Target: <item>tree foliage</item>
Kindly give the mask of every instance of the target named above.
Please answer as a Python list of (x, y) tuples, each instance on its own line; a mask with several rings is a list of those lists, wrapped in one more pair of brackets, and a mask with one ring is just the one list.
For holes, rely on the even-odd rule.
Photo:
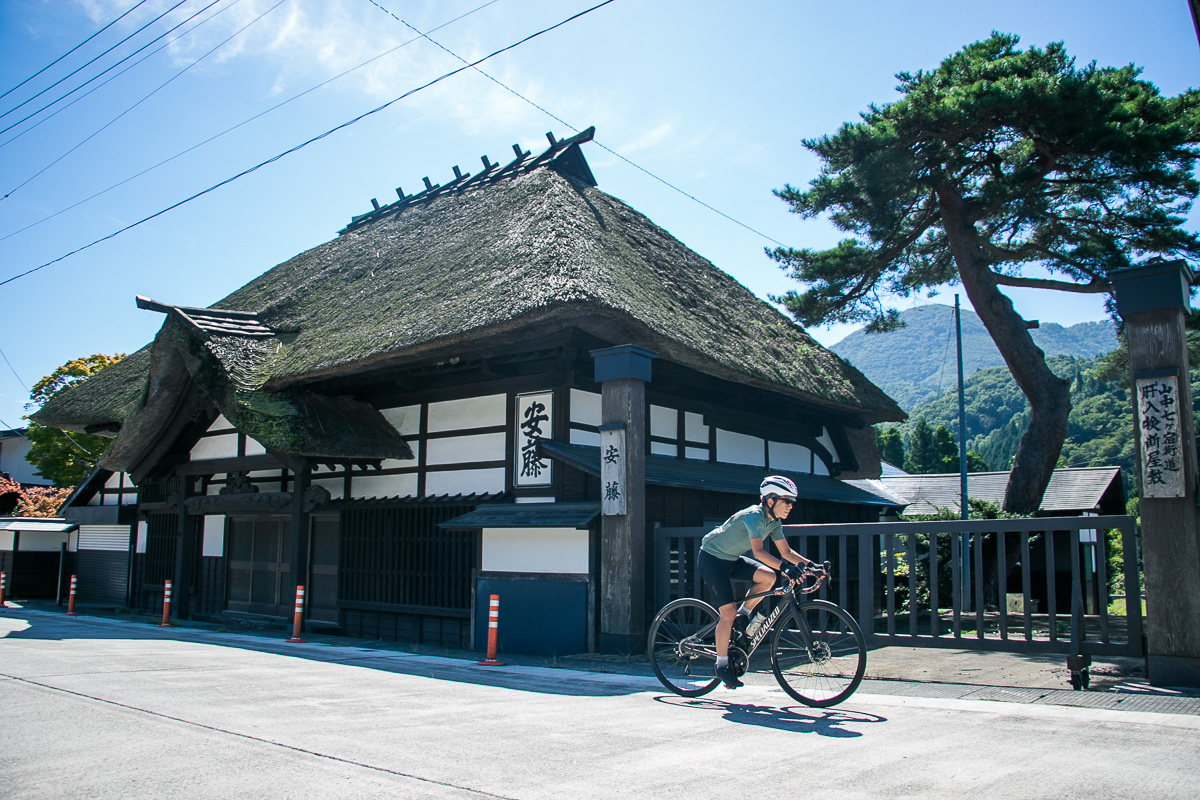
[[(68, 433), (29, 421), (25, 435), (32, 444), (26, 458), (41, 475), (60, 487), (73, 487), (90, 472), (112, 439), (80, 433)], [(125, 354), (108, 355), (96, 354), (67, 362), (34, 384), (31, 391), (31, 401), (25, 408), (35, 410), (40, 407), (51, 397), (68, 389), (77, 382), (89, 377), (122, 359)]]
[[(900, 428), (893, 426), (881, 426), (877, 428), (876, 437), (881, 458), (911, 474), (929, 474), (958, 473), (960, 468), (959, 447), (955, 438), (943, 423), (931, 428), (924, 416), (918, 416), (909, 428), (907, 440), (902, 436)], [(986, 462), (976, 453), (968, 450), (967, 455), (967, 472), (978, 472), (989, 471)]]
[[(777, 297), (804, 325), (860, 321), (870, 330), (887, 330), (898, 325), (898, 313), (884, 306), (883, 294), (906, 295), (949, 282), (960, 282), (1032, 408), (1003, 504), (1007, 511), (1030, 513), (1037, 508), (1062, 445), (1070, 405), (1067, 386), (1055, 376), (1001, 287), (1018, 286), (1081, 292), (1111, 292), (1110, 273), (1157, 256), (1200, 256), (1200, 238), (1181, 229), (1199, 187), (1193, 175), (1200, 135), (1200, 92), (1166, 98), (1133, 67), (1077, 66), (1060, 42), (1020, 51), (1017, 36), (996, 33), (955, 53), (930, 72), (899, 73), (901, 99), (885, 106), (871, 106), (860, 122), (844, 124), (835, 134), (803, 142), (824, 161), (821, 173), (804, 192), (789, 185), (777, 194), (802, 216), (824, 215), (853, 236), (826, 250), (778, 248), (770, 253), (806, 290)], [(1049, 271), (1051, 278), (1022, 274), (1035, 266)]]
[(70, 487), (57, 488), (43, 487), (24, 487), (7, 477), (0, 475), (0, 515), (31, 517), (52, 517), (57, 515), (58, 508), (72, 491)]

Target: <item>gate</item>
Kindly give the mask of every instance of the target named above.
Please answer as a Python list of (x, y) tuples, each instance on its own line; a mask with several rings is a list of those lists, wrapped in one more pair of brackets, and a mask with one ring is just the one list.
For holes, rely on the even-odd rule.
[[(832, 579), (816, 596), (842, 604), (858, 620), (870, 647), (900, 645), (1138, 657), (1144, 655), (1142, 605), (1136, 520), (1128, 515), (927, 522), (901, 522), (783, 526), (791, 547), (810, 559), (833, 562)], [(655, 609), (680, 596), (702, 596), (694, 565), (700, 539), (709, 528), (655, 528)]]

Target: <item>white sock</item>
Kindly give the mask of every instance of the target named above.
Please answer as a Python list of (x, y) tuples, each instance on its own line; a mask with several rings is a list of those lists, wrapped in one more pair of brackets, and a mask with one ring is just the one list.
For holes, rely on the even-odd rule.
[(727, 666), (729, 661), (728, 656), (723, 657), (719, 656), (716, 659), (716, 663), (715, 665), (717, 669)]

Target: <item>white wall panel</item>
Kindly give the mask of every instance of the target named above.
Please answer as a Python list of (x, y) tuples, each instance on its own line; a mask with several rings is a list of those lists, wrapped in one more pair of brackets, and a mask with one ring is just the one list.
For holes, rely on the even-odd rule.
[(505, 468), (474, 470), (460, 470), (444, 472), (428, 472), (426, 478), (426, 492), (427, 496), (483, 494), (504, 492), (505, 488)]
[(773, 442), (768, 443), (769, 451), (769, 465), (772, 470), (786, 471), (804, 473), (810, 473), (812, 468), (812, 453), (808, 448), (798, 444)]
[(245, 456), (261, 455), (266, 453), (265, 448), (255, 440), (249, 437), (246, 437), (245, 444)]
[(572, 429), (569, 433), (569, 443), (573, 444), (599, 447), (600, 443), (600, 437), (599, 433)]
[(238, 456), (237, 445), (238, 438), (236, 433), (231, 433), (201, 438), (192, 448), (190, 454), (191, 460), (201, 460), (221, 458), (233, 458)]
[(225, 520), (225, 515), (206, 515), (204, 519), (202, 549), (202, 556), (223, 556)]
[(720, 462), (762, 467), (765, 466), (765, 459), (764, 440), (760, 438), (718, 429), (716, 433), (716, 441), (717, 449), (716, 460)]
[(428, 426), (429, 432), (439, 432), (481, 427), (502, 426), (506, 424), (506, 394), (490, 395), (428, 404), (429, 421)]
[(144, 520), (137, 522), (137, 529), (136, 552), (145, 554), (148, 535), (148, 522)]
[(602, 395), (598, 393), (587, 392), (576, 389), (572, 389), (570, 393), (570, 420), (581, 424), (597, 426), (601, 424)]
[(684, 416), (685, 424), (685, 437), (687, 441), (694, 442), (709, 442), (709, 426), (703, 423), (703, 415), (690, 412), (685, 412)]
[(430, 439), (427, 443), (427, 463), (431, 465), (465, 463), (487, 461), (504, 461), (505, 455), (506, 433), (493, 433), (452, 437), (444, 439)]
[(678, 410), (659, 406), (650, 405), (650, 435), (674, 439), (678, 439)]
[(404, 436), (410, 436), (418, 434), (420, 429), (420, 406), (415, 405), (379, 410), (385, 419)]
[(56, 552), (60, 550), (62, 544), (68, 541), (68, 533), (21, 531), (20, 536), (19, 547), (21, 551)]
[(709, 461), (709, 450), (706, 448), (685, 447), (685, 458), (704, 461)]
[(677, 445), (669, 443), (665, 443), (651, 442), (651, 454), (656, 455), (661, 455), (671, 457), (676, 457), (678, 453)]
[(486, 571), (549, 573), (588, 573), (589, 531), (566, 528), (492, 528), (482, 530), (482, 569)]
[(835, 462), (840, 460), (837, 450), (834, 445), (828, 430), (826, 428), (822, 428), (822, 433), (818, 440), (829, 452)]
[(234, 427), (230, 421), (222, 415), (218, 415), (216, 419), (210, 426), (207, 431), (212, 432), (226, 430), (233, 430)]
[[(343, 477), (334, 478), (314, 479), (310, 481), (310, 485), (315, 486), (319, 486), (329, 491), (331, 499), (335, 500), (344, 498), (344, 490), (345, 486)], [(415, 489), (415, 477), (413, 483)]]
[[(354, 498), (389, 497), (400, 497), (415, 496), (417, 492), (417, 478), (416, 474), (392, 475), (371, 475), (355, 474), (352, 479), (351, 490)], [(327, 486), (330, 490), (332, 495), (333, 490), (332, 486)]]

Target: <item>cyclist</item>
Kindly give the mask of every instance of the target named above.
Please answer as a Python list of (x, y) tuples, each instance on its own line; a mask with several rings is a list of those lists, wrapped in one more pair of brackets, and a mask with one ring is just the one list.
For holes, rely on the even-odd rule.
[[(792, 480), (774, 474), (764, 479), (760, 486), (760, 503), (737, 512), (723, 524), (703, 537), (697, 563), (698, 573), (708, 587), (720, 615), (715, 634), (716, 661), (715, 674), (730, 689), (743, 686), (728, 656), (731, 634), (735, 629), (744, 632), (754, 609), (762, 599), (745, 600), (738, 608), (732, 585), (732, 580), (746, 580), (754, 583), (749, 594), (768, 592), (774, 585), (777, 572), (781, 572), (790, 580), (799, 580), (803, 574), (798, 565), (813, 563), (791, 549), (782, 533), (782, 522), (789, 514), (797, 498), (797, 488)], [(774, 542), (778, 557), (767, 552), (764, 545), (767, 539)]]

